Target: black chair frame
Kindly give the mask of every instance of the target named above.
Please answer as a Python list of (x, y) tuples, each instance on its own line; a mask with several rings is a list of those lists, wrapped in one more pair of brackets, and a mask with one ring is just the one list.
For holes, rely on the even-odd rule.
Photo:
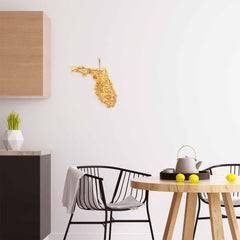
[[(234, 163), (230, 163), (228, 164), (224, 164), (214, 165), (203, 170), (204, 171), (209, 171), (210, 175), (213, 175), (213, 173), (212, 169), (217, 168), (226, 167), (230, 167), (230, 169), (229, 173), (233, 173), (239, 176), (240, 176), (240, 164)], [(203, 198), (203, 194), (201, 193), (199, 193), (198, 196), (198, 208), (196, 216), (193, 239), (195, 238), (196, 231), (198, 222), (200, 220), (209, 220), (210, 218), (210, 216), (204, 217), (199, 217), (201, 208), (201, 204), (202, 202), (208, 204), (208, 202)], [(240, 193), (238, 192), (234, 193), (233, 192), (233, 197), (236, 193), (237, 197), (240, 197)], [(224, 219), (228, 218), (226, 217), (228, 216), (222, 213), (222, 218)], [(240, 205), (234, 205), (234, 209), (236, 207), (240, 207)], [(237, 219), (240, 219), (240, 216), (236, 216)], [(221, 204), (221, 207), (224, 207), (224, 204)]]
[[(149, 224), (152, 240), (154, 240), (154, 235), (150, 216), (149, 209), (149, 191), (143, 190), (135, 190), (135, 198), (139, 197), (139, 203), (140, 202), (144, 204), (144, 202), (146, 207), (147, 219), (113, 219), (113, 211), (126, 211), (131, 209), (114, 209), (108, 206), (106, 199), (103, 182), (104, 179), (99, 175), (99, 169), (107, 169), (118, 170), (119, 174), (117, 180), (113, 194), (112, 199), (110, 203), (115, 203), (119, 201), (120, 198), (123, 194), (123, 199), (126, 197), (130, 187), (131, 189), (131, 194), (133, 194), (133, 190), (130, 186), (130, 181), (131, 175), (134, 179), (134, 177), (146, 176), (151, 176), (150, 174), (117, 167), (96, 165), (96, 166), (91, 165), (89, 166), (78, 166), (77, 168), (85, 172), (83, 181), (91, 181), (95, 186), (95, 190), (88, 188), (88, 194), (94, 194), (91, 192), (95, 191), (96, 200), (91, 201), (86, 196), (80, 204), (77, 200), (77, 203), (75, 204), (75, 208), (77, 204), (79, 208), (86, 210), (90, 210), (105, 211), (105, 217), (104, 221), (73, 221), (72, 219), (74, 214), (71, 214), (65, 233), (63, 240), (66, 240), (70, 225), (81, 224), (99, 224), (103, 225), (104, 229), (104, 240), (107, 240), (107, 230), (109, 224), (109, 230), (108, 234), (109, 236), (108, 240), (111, 240), (112, 230), (112, 223), (147, 223)], [(83, 193), (87, 190), (83, 188)], [(84, 182), (83, 187), (84, 188), (85, 184)]]

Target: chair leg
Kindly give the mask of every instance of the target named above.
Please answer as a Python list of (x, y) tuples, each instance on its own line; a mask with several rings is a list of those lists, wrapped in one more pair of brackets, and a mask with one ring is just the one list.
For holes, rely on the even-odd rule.
[(109, 232), (109, 240), (111, 240), (112, 226), (112, 213), (113, 213), (111, 210), (110, 215), (110, 219)]
[(104, 240), (107, 240), (107, 227), (108, 213), (106, 209), (105, 214), (105, 218), (104, 231)]
[(152, 240), (154, 240), (154, 235), (152, 225), (149, 211), (149, 207), (148, 200), (146, 202), (146, 207), (148, 219), (150, 229), (151, 233)]
[(66, 239), (69, 229), (73, 215), (74, 214), (71, 214), (67, 227), (63, 240), (67, 240)]
[(199, 197), (198, 195), (198, 207), (195, 223), (193, 236), (193, 240), (194, 240), (196, 232), (197, 226), (199, 219), (200, 212), (201, 206), (201, 201)]

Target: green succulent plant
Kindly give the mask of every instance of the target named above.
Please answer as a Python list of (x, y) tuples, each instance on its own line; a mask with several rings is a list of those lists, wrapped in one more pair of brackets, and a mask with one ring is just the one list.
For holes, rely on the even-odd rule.
[(19, 117), (19, 114), (14, 111), (12, 111), (8, 116), (7, 118), (8, 130), (19, 130), (19, 126), (21, 121)]

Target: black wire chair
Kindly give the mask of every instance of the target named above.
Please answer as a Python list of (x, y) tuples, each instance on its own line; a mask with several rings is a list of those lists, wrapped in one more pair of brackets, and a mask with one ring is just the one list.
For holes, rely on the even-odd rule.
[[(129, 170), (127, 169), (109, 166), (78, 166), (78, 169), (86, 173), (80, 180), (79, 188), (79, 192), (76, 201), (76, 205), (81, 209), (86, 210), (105, 211), (105, 221), (72, 221), (73, 214), (71, 214), (67, 227), (63, 240), (67, 239), (66, 238), (71, 224), (102, 224), (104, 228), (104, 240), (108, 239), (107, 238), (107, 227), (109, 223), (109, 240), (111, 240), (112, 227), (112, 223), (149, 223), (152, 240), (154, 240), (154, 236), (149, 211), (149, 192), (144, 190), (139, 190), (131, 188), (130, 180), (137, 177), (147, 176), (151, 176), (150, 174)], [(118, 172), (118, 175), (114, 191), (110, 203), (107, 202), (104, 189), (103, 182), (104, 179), (102, 178), (100, 173), (100, 169), (108, 169), (113, 170)], [(113, 211), (127, 211), (132, 209), (133, 206), (135, 209), (139, 207), (145, 203), (147, 215), (147, 219), (134, 220), (126, 219), (113, 219)], [(133, 200), (134, 198), (134, 203), (132, 207), (127, 206), (123, 204), (129, 197), (130, 195)]]
[[(214, 165), (203, 170), (204, 171), (209, 171), (211, 175), (218, 172), (224, 173), (225, 175), (229, 173), (233, 173), (237, 175), (238, 176), (240, 176), (240, 164), (236, 164), (232, 163), (233, 164), (226, 164)], [(211, 218), (209, 216), (199, 217), (201, 208), (201, 203), (202, 203), (208, 204), (208, 197), (207, 193), (199, 193), (198, 196), (198, 208), (195, 223), (193, 239), (195, 238), (196, 231), (198, 222), (200, 220), (206, 220)], [(240, 193), (238, 192), (234, 192), (230, 194), (234, 200), (233, 203), (234, 207), (240, 207)], [(227, 218), (227, 215), (223, 213), (222, 212), (222, 217), (223, 219)], [(222, 200), (221, 201), (221, 207), (224, 207), (224, 204)], [(240, 219), (240, 216), (236, 216), (237, 219)]]

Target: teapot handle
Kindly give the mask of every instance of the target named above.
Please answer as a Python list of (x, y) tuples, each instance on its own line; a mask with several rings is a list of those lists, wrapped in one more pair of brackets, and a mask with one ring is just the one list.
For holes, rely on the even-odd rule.
[(179, 154), (182, 149), (186, 147), (188, 147), (192, 149), (195, 155), (194, 159), (195, 157), (195, 161), (197, 161), (196, 156), (196, 151), (192, 146), (188, 145), (184, 145), (180, 147), (177, 153), (177, 160), (179, 158)]

